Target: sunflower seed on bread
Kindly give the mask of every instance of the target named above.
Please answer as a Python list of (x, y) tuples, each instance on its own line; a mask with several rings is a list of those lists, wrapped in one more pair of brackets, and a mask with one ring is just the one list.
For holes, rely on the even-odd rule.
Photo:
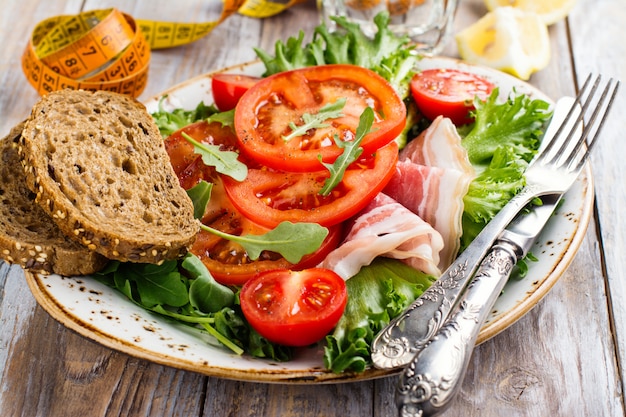
[(56, 273), (63, 276), (84, 275), (99, 271), (109, 261), (105, 257), (88, 249), (72, 239), (65, 236), (39, 205), (34, 202), (35, 196), (26, 185), (17, 150), (17, 142), (22, 132), (23, 122), (12, 129), (8, 136), (0, 140), (0, 257), (9, 263), (17, 264), (34, 272), (43, 273)]
[(193, 215), (193, 205), (174, 172), (157, 126), (143, 105), (128, 96), (102, 91), (62, 90), (45, 95), (33, 108), (21, 135), (19, 151), (28, 186), (36, 195), (36, 200), (64, 233), (76, 239), (85, 246), (109, 258), (125, 262), (158, 263), (183, 256), (195, 239), (199, 226)]

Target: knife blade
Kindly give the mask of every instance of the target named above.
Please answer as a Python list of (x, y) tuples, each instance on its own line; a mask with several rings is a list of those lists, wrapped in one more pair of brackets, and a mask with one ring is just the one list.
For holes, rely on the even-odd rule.
[(433, 415), (445, 410), (454, 396), (459, 390), (480, 330), (507, 281), (515, 264), (526, 256), (555, 210), (563, 194), (541, 196), (542, 204), (535, 206), (528, 212), (519, 214), (500, 235), (481, 263), (476, 273), (457, 304), (453, 307), (450, 317), (407, 366), (400, 376), (396, 392), (396, 402), (401, 416), (422, 416)]

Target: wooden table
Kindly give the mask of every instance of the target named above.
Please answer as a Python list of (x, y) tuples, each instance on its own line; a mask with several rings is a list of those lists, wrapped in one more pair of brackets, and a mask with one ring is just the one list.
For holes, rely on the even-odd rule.
[[(550, 293), (538, 305), (514, 325), (476, 349), (461, 392), (445, 416), (624, 416), (624, 395), (622, 389), (626, 380), (626, 255), (626, 217), (620, 213), (626, 206), (624, 116), (626, 112), (626, 89), (622, 91), (592, 161), (596, 192), (595, 212), (586, 237), (573, 263)], [(35, 303), (20, 269), (2, 264), (0, 271), (0, 416), (185, 416), (396, 416), (393, 396), (395, 377), (364, 382), (316, 386), (260, 384), (219, 379), (149, 363), (102, 347), (62, 327)], [(116, 6), (138, 18), (197, 22), (207, 20), (206, 2), (185, 0), (107, 1), (76, 1), (0, 0), (0, 135), (4, 136), (12, 126), (25, 117), (38, 97), (21, 72), (19, 60), (29, 34), (36, 22), (55, 15)], [(580, 0), (568, 19), (550, 27), (552, 58), (549, 67), (534, 75), (530, 82), (553, 98), (574, 94), (578, 85), (590, 70), (626, 80), (626, 5), (623, 0)], [(234, 15), (203, 39), (188, 46), (154, 52), (147, 87), (142, 97), (147, 98), (174, 84), (207, 71), (254, 59), (253, 45), (271, 50), (276, 39), (284, 39), (302, 29), (309, 35), (318, 23), (314, 2), (297, 5), (279, 16), (261, 20)], [(481, 0), (463, 0), (457, 16), (456, 29), (465, 27), (487, 12)], [(457, 56), (455, 45), (450, 45), (444, 54)]]

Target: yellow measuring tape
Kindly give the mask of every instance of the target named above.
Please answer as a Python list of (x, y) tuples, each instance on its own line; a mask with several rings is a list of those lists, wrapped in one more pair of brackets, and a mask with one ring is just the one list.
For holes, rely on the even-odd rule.
[(290, 0), (282, 4), (265, 0), (223, 0), (223, 7), (219, 20), (201, 23), (177, 23), (136, 19), (116, 9), (93, 10), (74, 15), (56, 16), (40, 22), (34, 29), (22, 57), (22, 68), (30, 84), (42, 95), (52, 91), (64, 89), (107, 90), (138, 97), (144, 89), (147, 81), (151, 50), (174, 47), (191, 43), (205, 36), (235, 11), (247, 16), (261, 18), (274, 15), (304, 0)]

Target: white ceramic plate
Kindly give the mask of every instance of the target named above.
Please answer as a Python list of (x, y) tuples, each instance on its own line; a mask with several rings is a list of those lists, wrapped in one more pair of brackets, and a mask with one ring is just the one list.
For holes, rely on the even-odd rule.
[[(248, 381), (310, 383), (353, 381), (389, 375), (395, 372), (371, 369), (359, 374), (346, 373), (335, 374), (324, 369), (322, 360), (323, 346), (301, 349), (293, 361), (280, 363), (235, 355), (219, 345), (210, 337), (151, 313), (128, 301), (124, 296), (89, 277), (69, 278), (54, 275), (46, 276), (26, 273), (27, 281), (35, 297), (44, 309), (62, 324), (86, 337), (116, 350), (161, 364), (214, 376)], [(499, 333), (525, 314), (548, 292), (572, 261), (582, 241), (592, 213), (593, 191), (591, 176), (588, 168), (574, 185), (531, 252), (540, 260), (531, 264), (528, 275), (523, 279), (509, 282), (479, 336), (479, 343)], [(211, 103), (211, 74), (205, 74), (169, 89), (146, 103), (150, 112), (155, 111), (160, 97), (166, 93), (165, 106), (171, 109), (178, 107), (192, 109), (201, 101)], [(467, 65), (451, 59), (434, 58), (421, 61), (420, 68), (455, 67), (478, 73), (499, 85), (503, 96), (514, 89), (550, 101), (545, 95), (531, 86), (515, 78), (494, 70)], [(252, 63), (226, 69), (222, 71), (260, 75), (264, 69), (260, 63)]]

